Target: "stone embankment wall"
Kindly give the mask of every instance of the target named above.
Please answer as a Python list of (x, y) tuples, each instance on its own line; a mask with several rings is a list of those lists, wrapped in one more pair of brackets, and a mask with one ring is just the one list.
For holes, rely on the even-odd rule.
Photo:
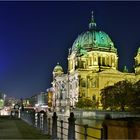
[(75, 110), (73, 111), (76, 118), (90, 118), (99, 119), (97, 118), (102, 119), (104, 119), (107, 114), (108, 116), (108, 113), (111, 117), (112, 118), (118, 118), (133, 117), (140, 117), (140, 114), (135, 114), (128, 112), (124, 112), (110, 111), (102, 111), (96, 110), (92, 111), (80, 110)]
[(105, 132), (106, 139), (140, 139), (140, 119), (138, 118), (123, 118), (121, 119), (109, 119), (104, 121), (103, 125)]

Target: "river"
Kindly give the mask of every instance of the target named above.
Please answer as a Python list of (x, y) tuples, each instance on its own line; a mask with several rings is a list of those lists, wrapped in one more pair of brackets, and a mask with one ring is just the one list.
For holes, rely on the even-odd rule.
[[(100, 139), (101, 137), (101, 129), (103, 120), (99, 119), (88, 119), (82, 118), (84, 119), (80, 118), (80, 119), (77, 118), (75, 122), (76, 126), (75, 124), (75, 133), (76, 131), (75, 135), (76, 139), (79, 140), (84, 139), (84, 135), (81, 135), (85, 133), (85, 130), (84, 125), (88, 125), (87, 130), (87, 135), (93, 136), (92, 137), (91, 137), (87, 136), (87, 139), (90, 140), (94, 140), (94, 138), (93, 137), (96, 137), (96, 139)], [(63, 116), (65, 115), (59, 114), (58, 113), (57, 129), (58, 129), (57, 132), (58, 132), (57, 135), (59, 139), (61, 136), (61, 125), (60, 120), (63, 120), (63, 139), (69, 139), (67, 138), (68, 136), (68, 117)], [(21, 115), (23, 120), (30, 124), (31, 124), (35, 121), (31, 120), (33, 119), (29, 113), (25, 113)], [(48, 118), (50, 118), (50, 124), (48, 120), (47, 122), (47, 125), (44, 126), (47, 126), (49, 129), (50, 127), (49, 131), (52, 136), (52, 114), (48, 114)], [(41, 120), (43, 119), (39, 119), (40, 120), (41, 128), (42, 128), (44, 121)], [(35, 124), (36, 122), (36, 127), (38, 126), (37, 124), (38, 120), (37, 116), (36, 115)], [(94, 127), (95, 128), (90, 128), (90, 127)], [(100, 130), (97, 130), (98, 129)]]
[[(88, 135), (93, 136), (91, 137), (86, 137), (88, 138), (86, 139), (91, 140), (93, 139), (94, 140), (94, 138), (91, 138), (94, 137), (97, 137), (95, 138), (100, 139), (101, 137), (101, 130), (97, 130), (89, 127), (100, 128), (102, 128), (102, 124), (103, 120), (99, 119), (87, 119), (83, 118), (85, 119), (80, 118), (80, 119), (77, 118), (75, 122), (76, 126), (75, 124), (75, 128), (76, 134), (75, 132), (76, 139), (84, 139), (84, 135), (81, 134), (79, 133), (83, 133), (84, 134), (85, 130), (83, 126), (86, 125), (88, 125), (87, 132)], [(68, 122), (68, 117), (60, 116), (58, 116), (58, 120), (63, 120), (64, 122)], [(63, 123), (63, 127), (66, 128), (68, 128), (68, 123)], [(64, 129), (63, 132), (63, 133), (67, 135), (68, 134), (68, 130)], [(63, 138), (65, 139), (68, 137), (64, 135), (63, 134)], [(58, 132), (58, 137), (60, 137), (60, 135)], [(57, 124), (60, 125), (60, 124), (61, 123)], [(58, 131), (60, 131), (59, 129)]]

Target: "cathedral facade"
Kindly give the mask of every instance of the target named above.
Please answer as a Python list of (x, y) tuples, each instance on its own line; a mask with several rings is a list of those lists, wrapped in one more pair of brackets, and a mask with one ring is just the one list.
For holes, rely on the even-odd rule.
[(135, 73), (130, 73), (126, 70), (122, 72), (118, 70), (118, 58), (117, 49), (114, 44), (109, 35), (104, 32), (99, 30), (96, 28), (96, 24), (93, 17), (93, 13), (92, 12), (91, 20), (89, 24), (89, 30), (85, 32), (80, 34), (74, 42), (72, 46), (69, 50), (68, 59), (68, 71), (65, 75), (63, 69), (59, 64), (54, 68), (53, 73), (53, 80), (52, 84), (54, 93), (53, 96), (54, 107), (57, 108), (61, 108), (62, 110), (67, 106), (75, 107), (75, 105), (79, 98), (84, 98), (84, 97), (92, 99), (99, 103), (99, 107), (101, 107), (102, 106), (100, 102), (100, 95), (101, 89), (102, 89), (107, 86), (114, 85), (114, 83), (124, 80), (128, 80), (132, 82), (136, 82), (136, 81), (140, 80), (140, 50), (139, 48), (135, 59)]

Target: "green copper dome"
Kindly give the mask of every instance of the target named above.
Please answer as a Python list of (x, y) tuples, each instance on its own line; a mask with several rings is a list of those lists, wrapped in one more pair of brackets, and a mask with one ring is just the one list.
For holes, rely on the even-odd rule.
[(98, 50), (115, 51), (116, 53), (116, 48), (114, 48), (114, 44), (108, 35), (104, 32), (96, 29), (96, 24), (93, 17), (93, 12), (92, 15), (91, 22), (89, 24), (89, 30), (79, 35), (76, 40), (75, 40), (73, 44), (72, 49), (74, 51), (82, 50), (82, 52), (87, 51), (94, 50)]
[(75, 48), (80, 47), (77, 45), (79, 45), (83, 48), (90, 48), (88, 47), (94, 48), (94, 47), (96, 48), (100, 47), (98, 48), (102, 47), (100, 48), (107, 48), (114, 47), (114, 45), (110, 38), (105, 32), (101, 31), (98, 31), (93, 30), (89, 31), (88, 31), (84, 33), (83, 33), (80, 35), (78, 37), (75, 41), (72, 48), (74, 49)]

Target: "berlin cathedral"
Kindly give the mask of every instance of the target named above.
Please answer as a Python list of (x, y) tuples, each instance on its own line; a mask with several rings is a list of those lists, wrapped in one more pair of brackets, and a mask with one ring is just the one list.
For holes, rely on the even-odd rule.
[(79, 98), (88, 97), (86, 98), (94, 99), (99, 102), (99, 106), (101, 107), (100, 96), (101, 89), (102, 89), (107, 86), (113, 85), (115, 83), (123, 80), (127, 80), (133, 82), (140, 80), (140, 47), (138, 50), (137, 54), (134, 59), (135, 59), (135, 72), (133, 73), (129, 73), (125, 68), (123, 72), (118, 70), (118, 58), (117, 49), (108, 34), (96, 28), (96, 24), (93, 15), (93, 11), (92, 13), (91, 20), (89, 24), (89, 30), (83, 33), (82, 33), (77, 37), (72, 46), (69, 50), (68, 58), (68, 72), (64, 75), (63, 69), (59, 63), (56, 65), (53, 71), (53, 78), (52, 85), (54, 94), (53, 95), (53, 106), (57, 109), (65, 109), (66, 106), (70, 106), (75, 107), (75, 105)]

